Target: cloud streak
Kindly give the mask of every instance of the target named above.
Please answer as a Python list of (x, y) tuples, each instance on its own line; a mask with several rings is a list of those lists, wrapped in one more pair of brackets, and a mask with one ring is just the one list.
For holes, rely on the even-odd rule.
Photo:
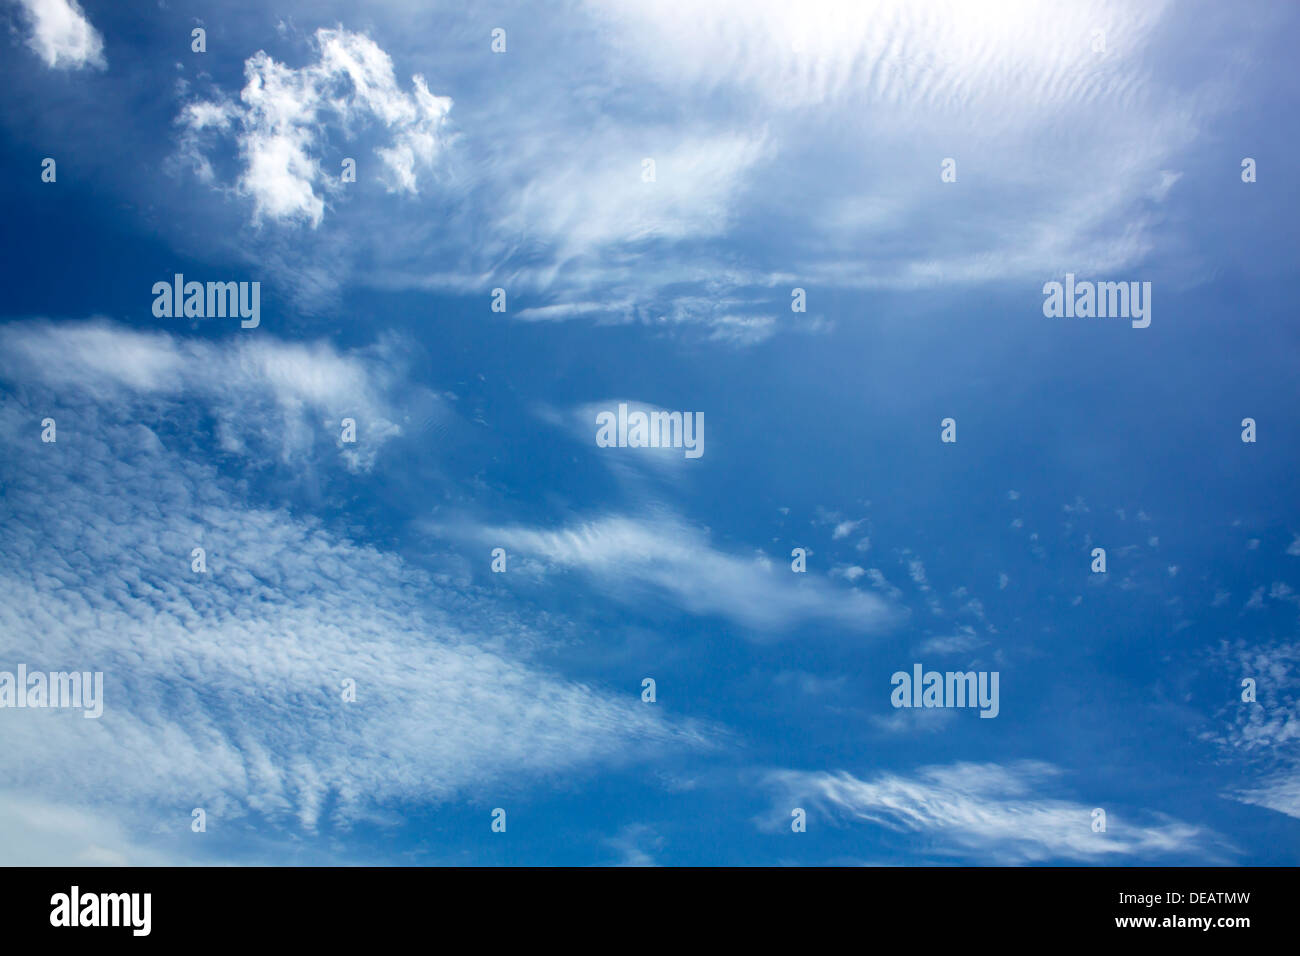
[(1029, 864), (1061, 859), (1095, 862), (1128, 857), (1143, 860), (1171, 853), (1204, 851), (1214, 835), (1200, 827), (1165, 819), (1146, 825), (1134, 825), (1114, 813), (1108, 814), (1106, 832), (1091, 830), (1091, 806), (1036, 795), (1060, 776), (1061, 771), (1046, 763), (1026, 761), (1008, 765), (963, 763), (922, 768), (911, 776), (885, 772), (865, 781), (846, 772), (773, 771), (766, 776), (766, 785), (781, 796), (781, 807), (801, 805), (816, 807), (830, 818), (871, 824), (899, 832), (926, 834), (942, 856), (971, 856), (998, 864)]
[(604, 591), (626, 602), (638, 602), (647, 591), (672, 598), (686, 613), (720, 615), (766, 635), (809, 622), (819, 622), (855, 633), (879, 631), (898, 619), (900, 613), (876, 595), (846, 587), (836, 587), (809, 573), (795, 574), (784, 559), (775, 561), (762, 554), (749, 559), (714, 548), (704, 532), (668, 515), (654, 521), (615, 516), (609, 516), (557, 530), (543, 530), (523, 527), (488, 527), (477, 530), (476, 536), (545, 561), (554, 567), (579, 570), (599, 580)]
[[(340, 457), (353, 470), (370, 470), (384, 444), (401, 433), (393, 407), (399, 379), (400, 347), (387, 339), (371, 348), (343, 354), (327, 343), (286, 342), (267, 336), (240, 336), (217, 343), (158, 332), (141, 332), (100, 319), (76, 323), (22, 322), (0, 326), (0, 378), (44, 388), (61, 396), (60, 402), (76, 401), (171, 404), (199, 401), (211, 409), (221, 450), (254, 459), (268, 456), (286, 464), (303, 463), (325, 434), (337, 445)], [(353, 417), (364, 440), (345, 445), (337, 442), (343, 417)]]

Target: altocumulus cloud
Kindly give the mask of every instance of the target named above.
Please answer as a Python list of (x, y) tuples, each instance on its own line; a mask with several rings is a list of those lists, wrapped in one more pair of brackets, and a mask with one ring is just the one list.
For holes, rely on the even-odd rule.
[[(246, 502), (247, 487), (221, 473), (194, 432), (168, 432), (169, 405), (140, 405), (140, 395), (171, 389), (209, 360), (214, 381), (182, 392), (186, 398), (235, 418), (257, 418), (258, 401), (244, 389), (303, 388), (321, 374), (348, 370), (349, 360), (329, 352), (295, 352), (291, 370), (241, 356), (242, 344), (179, 344), (165, 336), (120, 335), (100, 324), (69, 330), (60, 356), (49, 328), (39, 323), (5, 327), (0, 438), (29, 451), (0, 461), (6, 532), (0, 544), (0, 658), (38, 668), (103, 670), (106, 708), (98, 721), (58, 709), (8, 712), (0, 774), (30, 802), (119, 821), (131, 833), (171, 818), (183, 829), (195, 805), (226, 821), (253, 814), (282, 826), (308, 829), (381, 816), (392, 803), (433, 803), (486, 786), (623, 761), (671, 747), (708, 746), (708, 733), (694, 724), (666, 722), (634, 697), (614, 696), (529, 663), (531, 649), (546, 639), (497, 600), (414, 569), (390, 553), (341, 537), (316, 520)], [(105, 859), (149, 859), (123, 838), (104, 848)], [(41, 444), (37, 424), (48, 413), (60, 420), (57, 443)], [(85, 380), (92, 391), (67, 390), (67, 375), (99, 368)], [(113, 373), (112, 350), (139, 358), (125, 374)], [(207, 574), (190, 568), (195, 546), (206, 549)], [(246, 377), (222, 390), (214, 380), (241, 368)], [(340, 700), (344, 679), (356, 680), (357, 702)], [(31, 816), (31, 807), (9, 804), (8, 817)]]
[(1238, 700), (1223, 708), (1219, 715), (1226, 722), (1222, 729), (1203, 735), (1223, 749), (1253, 783), (1226, 791), (1224, 796), (1300, 819), (1300, 708), (1297, 704), (1297, 691), (1300, 687), (1300, 644), (1293, 642), (1250, 644), (1240, 640), (1220, 652), (1220, 664), (1226, 664), (1235, 680), (1240, 680), (1240, 675), (1252, 675), (1256, 681), (1257, 700), (1249, 703)]

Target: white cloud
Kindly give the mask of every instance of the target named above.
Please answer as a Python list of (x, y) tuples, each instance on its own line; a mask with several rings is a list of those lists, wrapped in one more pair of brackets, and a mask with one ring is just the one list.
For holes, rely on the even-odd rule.
[[(614, 397), (565, 409), (542, 405), (534, 408), (534, 414), (547, 424), (564, 430), (576, 443), (589, 449), (595, 460), (631, 490), (644, 490), (647, 477), (674, 483), (685, 481), (710, 458), (719, 455), (719, 445), (710, 425), (711, 417), (706, 409), (669, 408), (627, 397)], [(671, 435), (682, 444), (653, 447), (603, 447), (596, 444), (598, 415), (607, 412), (617, 416), (620, 405), (627, 405), (629, 415), (636, 411), (645, 414), (680, 412), (683, 428)], [(687, 458), (685, 443), (685, 425), (689, 416), (693, 457)], [(607, 437), (617, 441), (617, 424)]]
[(630, 299), (612, 302), (586, 302), (564, 303), (522, 309), (515, 313), (515, 318), (524, 321), (552, 321), (590, 315), (609, 314), (617, 315), (631, 309), (634, 303)]
[(865, 523), (866, 519), (860, 519), (856, 521), (844, 521), (837, 524), (834, 529), (832, 535), (832, 540), (838, 540), (848, 536), (854, 532), (859, 526)]
[(794, 574), (786, 560), (748, 559), (714, 549), (705, 533), (668, 514), (651, 520), (612, 516), (554, 531), (517, 527), (479, 528), (477, 538), (550, 562), (559, 567), (579, 569), (599, 579), (607, 594), (630, 603), (639, 599), (647, 589), (672, 596), (683, 610), (693, 614), (714, 614), (728, 617), (747, 627), (770, 633), (811, 620), (829, 621), (854, 632), (876, 631), (890, 623), (897, 613), (879, 597), (853, 589), (837, 588), (811, 573)]
[[(611, 134), (598, 131), (567, 143), (517, 144), (517, 150), (547, 150), (534, 158), (536, 172), (519, 190), (503, 198), (504, 214), (498, 225), (508, 232), (524, 232), (553, 243), (561, 259), (596, 252), (607, 245), (722, 234), (729, 227), (729, 212), (744, 173), (764, 156), (763, 139), (742, 134), (716, 135), (666, 129), (637, 131), (635, 144), (626, 130)], [(655, 164), (655, 182), (642, 181), (643, 161), (650, 158)]]
[[(869, 8), (850, 0), (813, 0), (795, 7), (777, 0), (649, 0), (639, 4), (613, 5), (587, 0), (592, 14), (621, 32), (619, 51), (642, 61), (658, 82), (677, 88), (728, 88), (759, 97), (769, 110), (794, 111), (868, 95), (894, 110), (987, 110), (1008, 104), (1039, 117), (1065, 105), (1079, 107), (1116, 92), (1117, 79), (1108, 67), (1137, 58), (1162, 13), (1164, 3), (1126, 5), (1102, 2), (1065, 2), (1046, 9), (1025, 0), (982, 10), (956, 0), (885, 2)], [(1112, 39), (1109, 62), (1101, 62), (1091, 47), (1091, 30), (1104, 29)], [(1000, 127), (1015, 125), (1015, 117), (996, 117)], [(1038, 86), (1023, 85), (1028, 76), (1039, 80)], [(625, 41), (634, 35), (643, 41), (630, 46)]]
[(1277, 775), (1266, 781), (1262, 786), (1237, 792), (1234, 796), (1243, 803), (1261, 806), (1300, 819), (1300, 770), (1293, 769), (1289, 772)]
[(27, 45), (38, 54), (48, 67), (60, 69), (106, 68), (107, 64), (103, 54), (103, 39), (75, 0), (20, 0), (31, 22), (32, 33)]
[(626, 867), (645, 867), (658, 865), (651, 854), (644, 846), (648, 844), (651, 849), (657, 850), (664, 844), (663, 838), (657, 835), (652, 828), (644, 824), (630, 824), (621, 829), (617, 836), (606, 840), (606, 844), (620, 854), (620, 862), (616, 865)]
[(200, 142), (206, 130), (223, 131), (237, 123), (239, 149), (245, 165), (237, 188), (254, 200), (254, 221), (304, 221), (316, 228), (326, 212), (324, 192), (339, 187), (341, 169), (324, 171), (320, 163), (331, 122), (349, 132), (357, 126), (376, 121), (388, 133), (389, 143), (373, 150), (383, 165), (390, 191), (417, 194), (420, 174), (432, 170), (449, 136), (444, 128), (452, 99), (431, 94), (422, 75), (412, 76), (412, 93), (404, 93), (397, 84), (391, 58), (368, 37), (342, 29), (320, 29), (315, 33), (318, 61), (297, 69), (278, 63), (261, 50), (245, 61), (246, 83), (240, 95), (242, 106), (224, 98), (188, 103), (179, 120), (187, 132), (181, 148), (207, 182), (213, 174)]
[(773, 683), (777, 686), (794, 686), (803, 694), (815, 696), (838, 694), (842, 692), (848, 680), (848, 676), (843, 674), (830, 678), (823, 677), (803, 671), (782, 671), (773, 678)]
[(1058, 859), (1089, 861), (1122, 858), (1145, 860), (1164, 854), (1204, 850), (1214, 835), (1203, 828), (1163, 818), (1149, 825), (1136, 825), (1116, 812), (1108, 812), (1106, 832), (1093, 832), (1090, 805), (1039, 796), (1037, 792), (1054, 783), (1062, 772), (1046, 763), (1028, 761), (1008, 765), (963, 763), (922, 768), (911, 776), (884, 772), (867, 781), (849, 774), (787, 770), (771, 772), (764, 782), (782, 798), (782, 807), (798, 805), (818, 808), (832, 817), (877, 825), (900, 832), (922, 832), (940, 856), (972, 855), (999, 864), (1026, 864)]
[[(270, 454), (287, 464), (304, 459), (318, 440), (329, 439), (352, 470), (369, 470), (383, 444), (401, 432), (392, 407), (400, 349), (393, 343), (382, 343), (372, 349), (342, 355), (328, 343), (288, 343), (266, 335), (240, 336), (221, 342), (177, 337), (164, 332), (142, 332), (101, 320), (78, 323), (23, 322), (0, 326), (0, 378), (37, 383), (62, 393), (68, 401), (79, 395), (94, 401), (179, 401), (196, 399), (211, 404), (223, 450), (246, 455)], [(355, 444), (337, 443), (343, 416), (355, 419), (361, 439)]]
[(53, 804), (9, 792), (0, 792), (0, 830), (6, 834), (5, 846), (0, 853), (0, 862), (7, 866), (43, 866), (55, 861), (72, 866), (152, 866), (173, 865), (180, 861), (152, 848), (136, 844), (115, 820), (72, 806)]
[[(333, 378), (357, 371), (347, 357), (321, 353), (327, 376), (301, 354), (236, 342), (183, 344), (162, 335), (116, 334), (95, 325), (53, 332), (39, 325), (5, 327), (4, 374), (17, 386), (0, 404), (0, 441), (39, 450), (0, 461), (7, 516), (0, 556), (0, 659), (42, 668), (104, 671), (104, 714), (98, 721), (60, 710), (7, 711), (0, 774), (22, 799), (36, 804), (69, 805), (121, 824), (121, 837), (102, 829), (97, 860), (150, 863), (151, 831), (188, 830), (190, 808), (205, 807), (211, 828), (253, 815), (262, 829), (344, 827), (358, 819), (384, 820), (397, 803), (437, 803), (452, 796), (630, 759), (671, 747), (705, 746), (705, 731), (690, 723), (669, 723), (633, 696), (606, 693), (529, 662), (534, 648), (550, 639), (505, 606), (450, 578), (430, 576), (391, 554), (353, 541), (289, 510), (246, 503), (248, 487), (227, 477), (173, 425), (182, 403), (152, 406), (122, 399), (136, 392), (198, 397), (236, 417), (255, 417), (262, 392), (321, 399)], [(31, 427), (52, 407), (59, 417), (58, 443), (40, 444)], [(72, 841), (52, 844), (42, 863), (84, 862)], [(191, 571), (191, 548), (206, 549), (207, 574)], [(357, 702), (341, 701), (340, 681), (356, 680)], [(88, 391), (77, 402), (70, 376), (81, 374)], [(210, 381), (185, 383), (207, 362)], [(120, 369), (115, 362), (126, 355), (140, 363)]]
[[(785, 268), (818, 284), (906, 288), (1024, 276), (1041, 280), (1062, 271), (1092, 272), (1131, 264), (1151, 251), (1158, 218), (1151, 206), (1163, 200), (1173, 182), (1167, 166), (1198, 133), (1195, 117), (1216, 100), (1206, 89), (1193, 101), (1162, 73), (1159, 59), (1148, 54), (1168, 5), (1075, 0), (1044, 7), (1027, 2), (1005, 3), (990, 11), (953, 0), (901, 0), (874, 5), (828, 0), (793, 5), (776, 0), (704, 0), (683, 17), (683, 0), (656, 0), (640, 5), (587, 4), (594, 18), (609, 23), (619, 56), (670, 96), (698, 96), (703, 89), (737, 115), (762, 120), (784, 160), (800, 168), (762, 182), (763, 198), (779, 208), (800, 204), (817, 229), (788, 232)], [(1119, 151), (1126, 157), (1100, 189), (1085, 171)], [(809, 115), (853, 119), (808, 144)], [(836, 249), (874, 243), (881, 251), (868, 259), (839, 259)], [(940, 161), (956, 159), (958, 182), (940, 184)], [(1092, 50), (1092, 30), (1103, 29), (1111, 41), (1104, 56)], [(981, 160), (993, 148), (1006, 159), (995, 167)], [(909, 239), (896, 235), (898, 222), (907, 222)]]
[(909, 575), (913, 581), (922, 591), (926, 591), (930, 590), (928, 583), (925, 569), (923, 563), (920, 559), (909, 559), (908, 564), (908, 569)]
[(1158, 202), (1163, 202), (1167, 197), (1171, 188), (1183, 177), (1181, 172), (1169, 170), (1160, 170), (1156, 184), (1152, 188), (1150, 194), (1152, 199)]
[[(1257, 779), (1252, 785), (1230, 789), (1224, 796), (1300, 818), (1300, 708), (1297, 704), (1297, 692), (1300, 688), (1300, 644), (1248, 645), (1238, 642), (1223, 651), (1224, 662), (1235, 683), (1245, 676), (1255, 680), (1257, 698), (1255, 702), (1234, 701), (1221, 712), (1228, 721), (1222, 732), (1208, 735)], [(1251, 598), (1262, 601), (1262, 588)]]
[(879, 569), (875, 568), (867, 569), (867, 574), (874, 587), (888, 594), (891, 598), (896, 599), (901, 596), (901, 591), (890, 583)]
[[(418, 104), (446, 100), (398, 90), (387, 55), (367, 38), (337, 30), (339, 52), (296, 70), (253, 56), (244, 104), (209, 97), (182, 116), (193, 139), (184, 149), (202, 175), (218, 181), (198, 136), (236, 122), (246, 161), (242, 183), (266, 221), (331, 222), (310, 251), (334, 260), (318, 282), (479, 294), (498, 285), (509, 287), (516, 319), (643, 323), (726, 345), (745, 347), (785, 331), (825, 328), (824, 317), (789, 313), (790, 288), (915, 288), (1012, 278), (1034, 284), (1066, 271), (1085, 273), (1129, 267), (1159, 250), (1172, 165), (1234, 94), (1228, 74), (1188, 89), (1158, 43), (1170, 5), (1071, 0), (1051, 6), (1009, 3), (987, 12), (950, 0), (900, 0), (870, 7), (825, 1), (794, 5), (774, 0), (656, 0), (643, 5), (585, 3), (573, 18), (520, 14), (532, 48), (571, 51), (542, 65), (513, 53), (488, 63), (467, 43), (446, 43), (431, 53), (395, 36), (386, 44), (410, 57), (435, 56), (438, 79), (474, 105), (473, 122), (453, 150), (444, 150), (445, 132)], [(394, 139), (377, 154), (392, 188), (409, 189), (438, 155), (437, 174), (448, 188), (434, 192), (408, 218), (371, 202), (343, 205), (320, 123), (337, 118), (321, 86), (332, 81), (356, 90), (345, 109), (384, 125)], [(949, 156), (958, 161), (958, 182), (940, 183), (939, 162)], [(1111, 39), (1105, 56), (1091, 51), (1091, 30), (1101, 28)], [(288, 249), (282, 267), (290, 276), (309, 250)], [(450, 36), (479, 29), (453, 17), (444, 27)], [(642, 181), (644, 159), (655, 160), (655, 182)], [(596, 90), (628, 91), (613, 102)], [(1091, 172), (1101, 165), (1109, 171), (1103, 184)], [(391, 18), (381, 36), (406, 25)]]
[(919, 645), (918, 653), (922, 655), (931, 654), (962, 654), (969, 653), (986, 643), (977, 636), (973, 628), (966, 626), (962, 626), (958, 633), (936, 637), (928, 638)]
[(910, 735), (920, 733), (938, 733), (946, 730), (956, 717), (956, 711), (952, 709), (922, 709), (908, 708), (893, 710), (883, 715), (878, 714), (870, 716), (870, 723), (877, 730), (888, 735)]
[(1295, 590), (1284, 582), (1273, 582), (1268, 595), (1272, 600), (1279, 600), (1300, 605), (1300, 595), (1296, 594)]

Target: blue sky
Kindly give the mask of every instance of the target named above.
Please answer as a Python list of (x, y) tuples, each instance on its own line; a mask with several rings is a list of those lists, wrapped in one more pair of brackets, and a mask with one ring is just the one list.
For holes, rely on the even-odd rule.
[[(1294, 494), (1300, 411), (1295, 400), (1296, 8), (1291, 4), (674, 2), (517, 4), (143, 4), (23, 0), (6, 4), (0, 159), (7, 241), (0, 346), (0, 667), (104, 672), (104, 716), (92, 721), (69, 709), (0, 709), (0, 860), (11, 863), (788, 864), (1294, 864), (1300, 861), (1300, 511)], [(705, 451), (596, 446), (596, 414), (620, 405), (703, 414)], [(891, 706), (892, 674), (924, 669), (999, 673), (1000, 712)], [(154, 315), (154, 283), (186, 280), (260, 283), (260, 322)], [(1044, 283), (1079, 280), (1151, 282), (1150, 319), (1045, 317)]]

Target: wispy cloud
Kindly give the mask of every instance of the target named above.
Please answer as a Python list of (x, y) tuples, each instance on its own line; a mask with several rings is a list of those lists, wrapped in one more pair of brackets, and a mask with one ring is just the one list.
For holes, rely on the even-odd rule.
[[(1048, 8), (1016, 3), (986, 14), (947, 0), (889, 3), (871, 8), (825, 0), (808, 5), (712, 0), (688, 6), (664, 0), (644, 5), (579, 4), (575, 19), (523, 17), (532, 47), (572, 51), (572, 62), (539, 64), (511, 52), (492, 59), (492, 69), (509, 68), (517, 83), (482, 87), (483, 53), (439, 51), (440, 90), (468, 89), (475, 98), (474, 122), (449, 147), (447, 96), (400, 88), (388, 51), (368, 36), (341, 30), (316, 33), (316, 61), (294, 68), (255, 53), (239, 101), (225, 91), (189, 102), (181, 116), (182, 149), (204, 178), (223, 188), (233, 177), (215, 173), (210, 136), (235, 135), (243, 163), (235, 182), (264, 222), (309, 223), (325, 232), (299, 248), (259, 235), (243, 251), (286, 268), (315, 257), (332, 260), (317, 281), (479, 294), (501, 285), (521, 304), (507, 313), (523, 320), (637, 322), (740, 348), (788, 331), (826, 328), (815, 303), (806, 314), (791, 313), (790, 290), (838, 288), (917, 288), (1120, 268), (1140, 261), (1156, 248), (1175, 160), (1229, 95), (1212, 84), (1189, 92), (1153, 52), (1167, 5), (1075, 0)], [(342, 208), (334, 132), (370, 124), (389, 139), (377, 155), (387, 188), (423, 196), (408, 212), (358, 203), (330, 229), (331, 202)], [(606, 111), (590, 96), (589, 84), (639, 91), (636, 110)], [(781, 248), (732, 241), (774, 229), (781, 231)], [(942, 159), (957, 161), (957, 182), (940, 181)], [(1111, 172), (1103, 187), (1087, 172), (1101, 163)], [(409, 45), (389, 36), (384, 43), (413, 58)], [(872, 250), (845, 259), (844, 248)]]
[[(7, 530), (0, 544), (0, 656), (35, 667), (100, 670), (105, 674), (104, 715), (93, 722), (57, 710), (8, 711), (0, 775), (33, 800), (82, 806), (93, 793), (93, 813), (148, 830), (164, 819), (187, 829), (191, 807), (204, 807), (213, 823), (254, 815), (274, 827), (345, 827), (357, 819), (383, 819), (396, 802), (438, 802), (458, 793), (514, 787), (523, 779), (624, 761), (672, 747), (704, 746), (709, 737), (698, 725), (667, 721), (633, 695), (616, 695), (572, 681), (529, 660), (535, 646), (549, 639), (495, 598), (411, 567), (405, 561), (282, 508), (249, 503), (247, 484), (226, 476), (185, 437), (169, 430), (176, 405), (144, 407), (129, 396), (180, 390), (235, 418), (259, 419), (261, 389), (311, 393), (314, 377), (269, 345), (178, 343), (165, 336), (120, 336), (99, 326), (51, 330), (27, 325), (5, 327), (4, 374), (14, 388), (0, 403), (0, 439), (30, 452), (0, 462)], [(58, 442), (43, 444), (34, 423), (59, 406)], [(67, 405), (70, 375), (82, 373), (96, 400)], [(331, 373), (357, 372), (346, 358), (324, 355)], [(206, 361), (214, 367), (206, 384), (184, 383)], [(193, 571), (192, 548), (206, 550), (206, 572)], [(342, 698), (342, 681), (355, 680), (356, 702)], [(108, 856), (144, 857), (105, 843)], [(113, 358), (131, 357), (126, 372), (115, 374)]]
[(978, 637), (973, 628), (966, 626), (962, 626), (957, 633), (927, 638), (918, 646), (917, 653), (922, 654), (961, 654), (968, 653), (984, 645), (986, 642)]
[[(0, 379), (40, 385), (59, 394), (61, 405), (76, 401), (167, 402), (199, 401), (208, 406), (216, 420), (216, 436), (223, 451), (255, 458), (266, 456), (288, 463), (303, 460), (318, 443), (335, 446), (346, 465), (356, 470), (370, 469), (383, 445), (402, 431), (394, 421), (401, 348), (386, 339), (373, 347), (343, 354), (327, 343), (286, 342), (266, 335), (241, 336), (218, 343), (157, 332), (141, 332), (100, 319), (76, 323), (22, 322), (0, 326)], [(353, 418), (363, 441), (340, 443), (342, 418)]]
[(809, 573), (793, 573), (788, 560), (758, 555), (748, 558), (714, 548), (705, 532), (668, 514), (653, 520), (608, 516), (557, 530), (502, 526), (476, 529), (475, 537), (538, 558), (557, 567), (578, 569), (599, 580), (605, 593), (627, 602), (638, 601), (647, 590), (671, 597), (682, 610), (695, 614), (717, 614), (763, 632), (776, 632), (807, 621), (829, 621), (844, 629), (862, 633), (883, 629), (898, 617), (899, 612), (877, 596), (853, 588), (832, 586), (827, 580)]
[[(1180, 94), (1149, 50), (1167, 6), (1079, 0), (1047, 7), (1015, 2), (987, 11), (949, 0), (891, 2), (869, 6), (830, 0), (792, 6), (775, 0), (718, 0), (692, 5), (693, 18), (682, 18), (680, 0), (661, 0), (633, 6), (588, 5), (594, 16), (608, 23), (629, 50), (649, 81), (678, 95), (706, 89), (740, 115), (760, 117), (783, 154), (803, 157), (805, 174), (761, 183), (765, 201), (800, 202), (818, 231), (797, 230), (786, 237), (793, 248), (780, 270), (819, 284), (908, 288), (1052, 272), (1067, 262), (1083, 269), (1113, 268), (1136, 261), (1149, 251), (1158, 218), (1149, 207), (1163, 198), (1179, 173), (1168, 166), (1198, 131), (1194, 117), (1212, 106)], [(854, 131), (818, 139), (816, 151), (801, 151), (793, 131), (812, 113), (833, 117), (857, 110)], [(1100, 192), (1073, 175), (1120, 148), (1128, 159)], [(868, 260), (837, 261), (832, 250), (872, 242), (882, 249)], [(843, 159), (864, 141), (882, 158), (867, 169)], [(976, 159), (995, 141), (1012, 158), (994, 170)], [(956, 160), (957, 181), (941, 185), (938, 172), (944, 157)], [(891, 223), (908, 222), (909, 237), (893, 235)], [(979, 199), (963, 193), (965, 182), (979, 182)], [(1068, 111), (1071, 129), (1061, 130), (1058, 117)], [(995, 207), (1010, 217), (982, 215)], [(852, 168), (852, 183), (838, 178)], [(950, 228), (957, 215), (964, 229)]]
[(1139, 826), (1114, 812), (1108, 813), (1106, 832), (1093, 832), (1090, 805), (1040, 796), (1039, 792), (1056, 783), (1062, 772), (1047, 763), (1023, 762), (1008, 765), (961, 763), (923, 768), (910, 776), (884, 772), (866, 781), (845, 772), (774, 771), (765, 778), (766, 785), (780, 796), (783, 813), (795, 805), (818, 808), (830, 819), (873, 824), (901, 832), (924, 832), (941, 856), (974, 856), (988, 863), (1020, 864), (1062, 859), (1090, 861), (1128, 857), (1144, 860), (1178, 852), (1205, 852), (1215, 837), (1203, 828), (1164, 818)]
[(622, 829), (617, 836), (606, 840), (606, 844), (620, 854), (620, 861), (617, 865), (627, 867), (645, 867), (658, 865), (650, 851), (658, 849), (663, 844), (663, 840), (650, 826), (643, 824), (630, 824)]
[(1233, 795), (1243, 803), (1261, 806), (1300, 819), (1300, 768), (1278, 774), (1264, 781), (1262, 785), (1254, 788), (1238, 791)]

